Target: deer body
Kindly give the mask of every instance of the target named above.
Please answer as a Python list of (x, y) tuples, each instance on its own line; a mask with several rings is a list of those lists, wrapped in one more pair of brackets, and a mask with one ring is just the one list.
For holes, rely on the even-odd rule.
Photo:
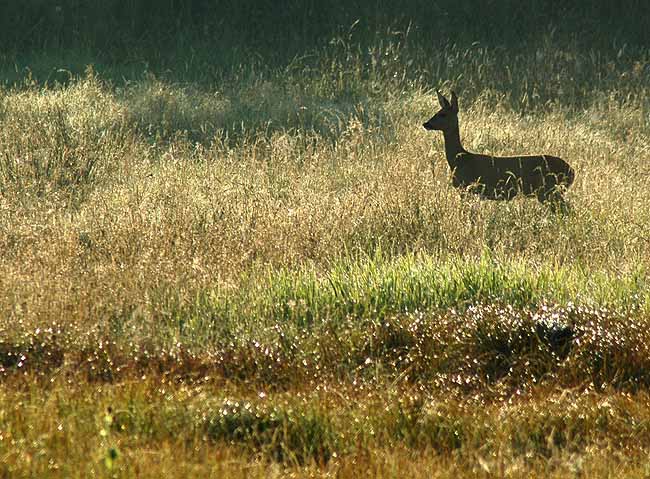
[(540, 202), (551, 202), (552, 206), (559, 204), (562, 208), (567, 207), (561, 193), (573, 183), (575, 176), (574, 170), (563, 160), (557, 157), (545, 155), (502, 157), (471, 153), (463, 148), (460, 139), (458, 123), (458, 105), (456, 96), (452, 91), (451, 104), (438, 92), (438, 96), (442, 109), (423, 125), (427, 130), (441, 130), (444, 136), (446, 157), (452, 173), (452, 183), (454, 187), (477, 194), (486, 199), (497, 200), (510, 200), (519, 194), (527, 196), (536, 196)]

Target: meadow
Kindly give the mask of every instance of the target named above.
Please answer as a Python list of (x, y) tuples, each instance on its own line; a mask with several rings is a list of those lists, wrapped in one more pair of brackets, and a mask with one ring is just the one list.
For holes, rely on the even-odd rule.
[[(68, 0), (51, 7), (35, 0), (8, 7), (0, 27), (0, 201), (0, 477), (647, 477), (650, 466), (650, 41), (643, 22), (648, 7), (639, 2), (619, 11), (558, 6), (549, 0), (522, 9), (510, 0), (471, 8), (451, 2), (407, 2), (398, 15), (383, 3), (293, 2), (272, 11), (265, 2), (223, 2), (226, 18), (208, 2), (131, 2), (109, 1), (93, 7)], [(571, 210), (566, 215), (528, 198), (499, 203), (461, 197), (451, 184), (441, 135), (421, 127), (438, 108), (435, 89), (459, 92), (461, 136), (468, 150), (493, 154), (544, 153), (562, 157), (576, 169), (576, 180), (567, 195)]]

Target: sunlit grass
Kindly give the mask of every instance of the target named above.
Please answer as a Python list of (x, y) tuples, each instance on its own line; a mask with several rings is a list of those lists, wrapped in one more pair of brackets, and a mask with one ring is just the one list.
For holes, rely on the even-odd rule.
[(412, 477), (450, 476), (452, 472), (487, 475), (507, 471), (513, 477), (603, 475), (622, 469), (640, 477), (647, 466), (648, 399), (645, 393), (631, 397), (611, 391), (604, 395), (588, 390), (569, 395), (558, 390), (538, 389), (534, 398), (512, 396), (506, 402), (490, 403), (478, 398), (451, 398), (432, 391), (385, 384), (380, 389), (322, 384), (318, 390), (290, 394), (223, 386), (209, 382), (187, 386), (163, 379), (152, 379), (75, 389), (68, 383), (75, 377), (54, 379), (47, 387), (47, 396), (19, 382), (9, 382), (0, 399), (4, 414), (0, 450), (2, 472), (13, 477), (27, 473), (52, 477), (83, 477), (89, 475), (128, 477), (218, 471), (231, 477), (276, 476), (292, 474), (349, 477), (368, 472), (369, 477), (390, 477), (414, 471)]

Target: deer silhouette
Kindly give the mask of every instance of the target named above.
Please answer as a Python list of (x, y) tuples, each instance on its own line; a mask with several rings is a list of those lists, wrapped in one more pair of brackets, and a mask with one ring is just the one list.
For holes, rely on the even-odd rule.
[(437, 94), (441, 109), (423, 125), (426, 130), (438, 130), (443, 132), (446, 158), (452, 173), (452, 184), (456, 188), (478, 194), (481, 198), (495, 200), (510, 200), (519, 194), (527, 196), (536, 196), (540, 202), (549, 204), (554, 211), (558, 207), (563, 211), (567, 211), (567, 204), (562, 194), (574, 181), (575, 173), (569, 164), (557, 157), (546, 155), (499, 157), (468, 152), (463, 147), (460, 140), (458, 117), (458, 99), (455, 93), (451, 91), (451, 103), (437, 90)]

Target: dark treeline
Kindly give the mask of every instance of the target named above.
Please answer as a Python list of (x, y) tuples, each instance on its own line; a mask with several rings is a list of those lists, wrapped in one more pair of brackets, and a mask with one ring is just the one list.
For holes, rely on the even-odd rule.
[(408, 38), (420, 48), (433, 49), (450, 41), (454, 43), (481, 42), (489, 45), (507, 45), (515, 48), (528, 42), (545, 32), (552, 31), (559, 38), (598, 48), (607, 48), (615, 38), (620, 46), (641, 47), (650, 44), (650, 2), (640, 0), (619, 2), (583, 0), (569, 2), (558, 0), (407, 0), (400, 2), (381, 0), (363, 1), (331, 0), (150, 0), (0, 0), (0, 54), (7, 59), (65, 49), (86, 49), (108, 62), (127, 60), (135, 56), (156, 64), (177, 49), (212, 48), (223, 61), (236, 57), (227, 52), (253, 53), (267, 61), (285, 61), (326, 44), (339, 34), (347, 35), (353, 23), (358, 22), (352, 31), (353, 41), (361, 43), (372, 41), (390, 29), (406, 29), (409, 25), (413, 34)]

